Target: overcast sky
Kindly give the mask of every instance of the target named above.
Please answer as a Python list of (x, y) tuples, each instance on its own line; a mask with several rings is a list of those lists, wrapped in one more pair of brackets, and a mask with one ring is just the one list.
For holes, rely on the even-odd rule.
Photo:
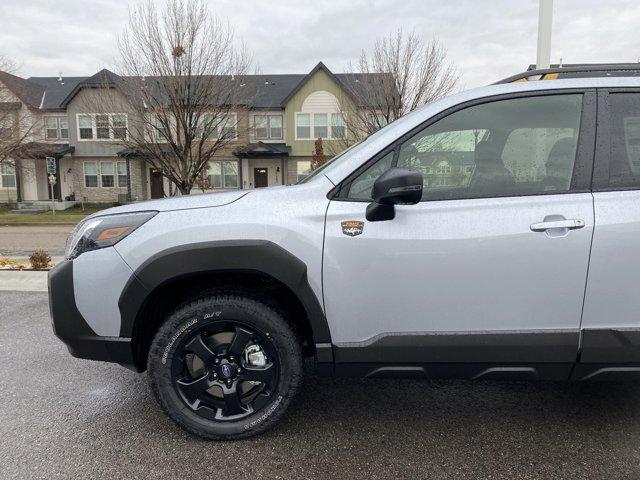
[[(369, 49), (375, 37), (389, 33), (400, 27), (414, 29), (426, 39), (438, 37), (448, 50), (450, 59), (460, 70), (464, 87), (483, 85), (522, 70), (530, 63), (535, 63), (537, 28), (538, 0), (267, 0), (210, 0), (211, 9), (230, 22), (251, 51), (263, 73), (306, 73), (321, 59), (335, 72), (340, 72), (365, 49)], [(112, 66), (117, 56), (115, 37), (126, 25), (129, 1), (121, 0), (2, 0), (0, 4), (0, 53), (15, 59), (20, 65), (20, 74), (27, 76), (55, 76), (61, 71), (66, 76), (91, 75), (101, 68)], [(636, 62), (640, 57), (640, 0), (555, 0), (552, 48), (552, 63), (562, 58), (565, 63), (594, 62)]]

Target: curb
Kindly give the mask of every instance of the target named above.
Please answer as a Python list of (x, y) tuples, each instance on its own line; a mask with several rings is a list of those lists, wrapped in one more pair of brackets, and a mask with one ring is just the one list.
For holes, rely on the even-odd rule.
[(48, 291), (47, 278), (48, 271), (22, 271), (0, 270), (0, 291), (23, 291), (44, 292)]
[(0, 226), (5, 227), (19, 226), (22, 227), (29, 227), (34, 226), (32, 227), (53, 226), (74, 226), (79, 222), (62, 222), (58, 223), (46, 222), (38, 223), (16, 222), (5, 224), (0, 222)]

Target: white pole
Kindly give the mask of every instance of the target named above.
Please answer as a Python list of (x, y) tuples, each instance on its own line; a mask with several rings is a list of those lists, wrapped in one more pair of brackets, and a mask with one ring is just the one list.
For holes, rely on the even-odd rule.
[(546, 69), (550, 67), (550, 60), (553, 9), (553, 0), (539, 0), (539, 16), (538, 31), (537, 52), (536, 69)]

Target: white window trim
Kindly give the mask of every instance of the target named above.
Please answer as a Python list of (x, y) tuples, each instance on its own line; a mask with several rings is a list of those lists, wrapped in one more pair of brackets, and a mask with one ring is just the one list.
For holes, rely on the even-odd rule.
[[(69, 141), (70, 137), (70, 132), (68, 118), (66, 115), (43, 115), (44, 129), (44, 137), (45, 141), (54, 142), (65, 141)], [(56, 128), (57, 136), (55, 139), (51, 139), (47, 138), (47, 130), (50, 130), (47, 126), (47, 122), (49, 118), (56, 118)], [(67, 119), (67, 137), (61, 137), (61, 131), (62, 129), (60, 125), (60, 119)]]
[[(296, 141), (314, 141), (320, 138), (323, 140), (344, 140), (346, 137), (346, 115), (342, 112), (295, 112), (294, 137)], [(340, 115), (344, 118), (345, 137), (332, 137), (332, 115)], [(298, 115), (309, 115), (310, 121), (309, 120), (310, 138), (302, 138), (298, 137)], [(320, 114), (327, 115), (327, 124), (320, 127), (327, 128), (327, 137), (320, 137), (315, 136), (315, 130), (314, 119), (316, 114)]]
[[(221, 187), (214, 187), (211, 181), (211, 190), (236, 190), (241, 189), (240, 180), (240, 170), (242, 167), (241, 162), (237, 160), (225, 159), (216, 159), (208, 161), (210, 166), (213, 163), (219, 163), (220, 165)], [(236, 163), (238, 167), (238, 173), (236, 174), (237, 180), (237, 186), (233, 187), (228, 187), (225, 185), (224, 162)], [(214, 174), (206, 172), (208, 176), (212, 176)]]
[[(234, 111), (230, 113), (224, 115), (233, 118), (234, 132), (234, 137), (227, 138), (223, 141), (238, 141), (238, 124), (237, 115)], [(220, 139), (220, 132), (223, 127), (221, 122), (217, 127), (217, 136), (207, 136), (207, 140), (215, 141)], [(202, 136), (205, 132), (201, 132), (200, 135)], [(213, 115), (212, 113), (208, 115)]]
[[(13, 173), (4, 173), (2, 167), (6, 168), (7, 167), (13, 167), (13, 165), (4, 164), (0, 169), (0, 188), (7, 189), (16, 189), (17, 187), (17, 180), (16, 176), (15, 167), (13, 169)], [(5, 186), (4, 183), (4, 176), (12, 176), (13, 180), (14, 186)]]
[[(315, 140), (313, 137), (313, 112), (296, 112), (295, 115), (294, 135), (296, 142), (297, 140), (306, 141)], [(298, 137), (298, 117), (301, 115), (309, 115), (309, 120), (310, 138)]]
[[(126, 160), (86, 160), (82, 162), (83, 164), (83, 182), (84, 188), (93, 188), (126, 189), (128, 185), (120, 185), (118, 177), (117, 164), (121, 163), (125, 164), (125, 170), (126, 168)], [(113, 177), (114, 175), (114, 185), (109, 187), (102, 186), (102, 169), (101, 167), (103, 163), (109, 163), (113, 164), (114, 170)], [(88, 186), (86, 183), (86, 163), (96, 163), (96, 170), (97, 182), (96, 186)], [(129, 173), (129, 179), (130, 177), (130, 171)]]
[[(84, 188), (99, 188), (101, 187), (101, 183), (100, 174), (99, 161), (83, 161), (83, 180)], [(88, 186), (86, 180), (87, 175), (86, 170), (86, 164), (89, 163), (95, 163), (96, 165), (96, 174), (95, 174), (97, 178), (96, 182), (96, 186)]]
[[(151, 128), (151, 141), (154, 143), (169, 143), (169, 139), (161, 137), (158, 128), (160, 127), (159, 122), (159, 118), (160, 118), (158, 114), (153, 114), (152, 120), (153, 124)], [(171, 126), (169, 126), (169, 136), (171, 136)]]
[[(255, 114), (253, 117), (253, 138), (258, 141), (275, 141), (284, 139), (284, 118), (283, 114)], [(257, 135), (256, 118), (265, 118), (267, 122), (266, 126), (267, 132), (267, 136), (262, 138)], [(281, 121), (281, 125), (280, 128), (281, 132), (280, 136), (276, 137), (271, 135), (271, 119), (275, 117), (279, 117)]]
[(125, 172), (124, 176), (126, 176), (129, 178), (129, 182), (131, 182), (131, 178), (130, 171), (128, 171), (127, 166), (127, 161), (125, 160), (116, 160), (115, 162), (114, 160), (115, 174), (115, 187), (118, 188), (127, 188), (127, 185), (120, 185), (118, 170), (117, 168), (119, 163), (120, 164), (124, 164), (125, 166)]
[[(126, 113), (108, 112), (103, 113), (77, 113), (76, 117), (77, 142), (108, 142), (119, 141), (115, 139), (113, 133), (113, 116), (124, 116), (125, 120), (126, 138), (128, 138), (128, 132), (129, 128), (128, 121), (128, 116)], [(96, 116), (100, 115), (107, 115), (109, 120), (109, 138), (97, 138)], [(92, 139), (84, 139), (80, 137), (80, 129), (79, 118), (82, 116), (90, 116), (92, 121)]]

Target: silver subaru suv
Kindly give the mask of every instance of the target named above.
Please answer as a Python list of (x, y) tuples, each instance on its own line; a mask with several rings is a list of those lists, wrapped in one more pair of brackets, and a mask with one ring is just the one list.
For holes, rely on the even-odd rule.
[(322, 375), (377, 377), (434, 377), (578, 380), (634, 377), (640, 370), (640, 78), (625, 72), (601, 75), (563, 70), (556, 80), (512, 82), (552, 71), (526, 73), (498, 84), (468, 91), (428, 104), (396, 121), (330, 161), (297, 185), (253, 190), (237, 190), (138, 203), (105, 210), (82, 221), (69, 237), (65, 260), (49, 273), (49, 295), (55, 333), (76, 357), (113, 362), (147, 374), (159, 404), (174, 421), (193, 434), (212, 439), (236, 439), (261, 433), (281, 419), (301, 384), (305, 359)]

